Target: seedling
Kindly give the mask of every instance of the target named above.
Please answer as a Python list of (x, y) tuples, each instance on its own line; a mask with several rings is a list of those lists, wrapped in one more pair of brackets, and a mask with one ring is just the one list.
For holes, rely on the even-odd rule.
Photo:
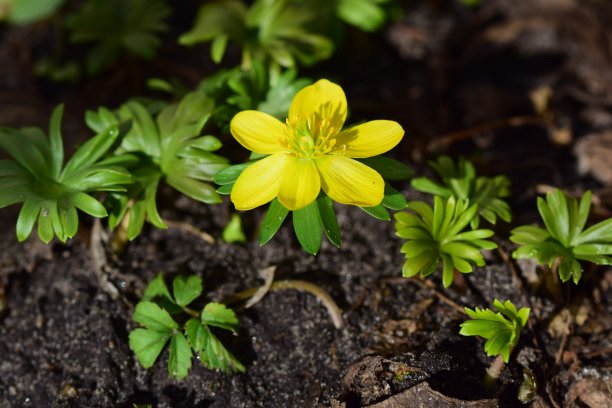
[(126, 51), (132, 55), (143, 58), (152, 58), (161, 42), (157, 35), (166, 31), (168, 27), (165, 20), (170, 13), (170, 9), (164, 0), (89, 0), (78, 13), (69, 17), (67, 24), (71, 32), (70, 38), (73, 43), (94, 43), (95, 45), (88, 53), (86, 59), (86, 66), (88, 74), (96, 74), (109, 67), (122, 52)]
[(226, 1), (218, 1), (202, 5), (193, 28), (178, 39), (181, 44), (188, 45), (211, 41), (211, 57), (217, 64), (221, 61), (230, 41), (240, 44), (242, 51), (242, 68), (251, 69), (252, 61), (269, 62), (274, 71), (280, 67), (295, 67), (297, 61), (308, 65), (327, 58), (332, 54), (333, 44), (326, 36), (315, 33), (308, 26), (313, 23), (317, 15), (316, 10), (306, 3), (300, 3), (289, 0), (256, 0), (251, 6), (247, 6), (243, 1), (230, 0)]
[(478, 214), (471, 222), (472, 229), (479, 228), (480, 216), (492, 224), (496, 224), (498, 217), (506, 222), (510, 222), (512, 216), (510, 208), (507, 202), (502, 199), (510, 195), (510, 181), (506, 176), (486, 177), (477, 177), (473, 163), (461, 157), (457, 163), (447, 156), (440, 156), (436, 162), (430, 161), (429, 163), (442, 179), (442, 183), (437, 183), (426, 177), (412, 179), (412, 187), (420, 191), (446, 197), (453, 195), (460, 199), (467, 199), (478, 206)]
[[(186, 377), (192, 364), (192, 358), (195, 353), (206, 367), (224, 372), (245, 372), (245, 368), (223, 345), (211, 330), (212, 326), (237, 334), (238, 320), (234, 312), (222, 304), (213, 302), (206, 304), (200, 313), (188, 307), (202, 294), (202, 282), (200, 277), (193, 275), (188, 277), (178, 276), (173, 281), (171, 294), (161, 273), (147, 286), (143, 298), (137, 305), (133, 314), (133, 320), (145, 327), (133, 330), (129, 336), (129, 345), (144, 368), (151, 368), (166, 345), (170, 341), (168, 364), (169, 375), (182, 380)], [(191, 316), (184, 324), (179, 324), (181, 316)]]
[(43, 242), (48, 243), (56, 236), (63, 242), (75, 235), (78, 229), (78, 209), (96, 218), (107, 217), (106, 208), (90, 193), (102, 192), (126, 192), (125, 186), (133, 182), (130, 175), (113, 157), (103, 158), (116, 141), (120, 132), (116, 125), (108, 127), (79, 147), (65, 165), (63, 142), (60, 128), (63, 109), (62, 104), (52, 112), (49, 129), (49, 139), (39, 128), (24, 128), (20, 129), (0, 128), (0, 147), (12, 156), (14, 160), (0, 160), (0, 208), (23, 202), (16, 224), (16, 232), (19, 242), (28, 238), (38, 219), (38, 235)]
[(455, 269), (463, 274), (473, 272), (473, 264), (484, 267), (485, 263), (481, 253), (481, 249), (493, 249), (497, 247), (495, 243), (486, 239), (494, 234), (492, 230), (484, 229), (464, 231), (476, 215), (478, 209), (477, 204), (469, 204), (467, 200), (457, 199), (453, 196), (444, 199), (435, 195), (433, 208), (425, 202), (417, 201), (409, 202), (407, 207), (410, 212), (403, 211), (395, 214), (396, 224), (396, 235), (407, 240), (400, 250), (407, 257), (402, 269), (403, 276), (410, 277), (418, 275), (426, 277), (432, 274), (442, 263), (443, 285), (448, 288), (453, 282)]
[(221, 143), (216, 137), (209, 135), (201, 136), (202, 130), (214, 109), (214, 102), (202, 92), (193, 92), (184, 96), (181, 101), (164, 107), (156, 116), (154, 120), (149, 110), (141, 102), (131, 101), (123, 105), (115, 113), (103, 107), (96, 112), (87, 111), (86, 120), (89, 127), (97, 131), (121, 123), (131, 123), (131, 129), (123, 138), (121, 146), (116, 152), (118, 161), (127, 154), (139, 158), (128, 166), (137, 181), (127, 194), (114, 194), (109, 197), (110, 214), (109, 225), (112, 230), (119, 224), (129, 210), (128, 238), (132, 240), (141, 232), (146, 216), (157, 228), (167, 228), (157, 209), (156, 198), (159, 184), (162, 180), (180, 192), (195, 200), (206, 203), (218, 203), (222, 200), (209, 182), (214, 174), (227, 166), (227, 159), (212, 153), (221, 147)]
[(332, 202), (359, 206), (378, 219), (391, 220), (387, 208), (399, 210), (406, 207), (406, 199), (384, 181), (407, 178), (411, 172), (406, 166), (394, 160), (375, 156), (393, 148), (403, 137), (404, 131), (396, 122), (381, 120), (369, 122), (341, 131), (347, 112), (346, 96), (339, 86), (326, 80), (321, 80), (298, 91), (292, 102), (286, 124), (263, 112), (249, 110), (240, 112), (232, 119), (230, 130), (238, 142), (254, 153), (250, 162), (230, 167), (215, 175), (214, 181), (221, 186), (217, 191), (222, 194), (229, 194), (237, 210), (248, 210), (272, 202), (261, 227), (260, 244), (265, 244), (274, 236), (291, 210), (295, 232), (301, 245), (309, 253), (316, 254), (320, 247), (322, 228), (331, 243), (340, 247), (340, 233)]
[(498, 312), (487, 309), (476, 308), (473, 310), (466, 307), (465, 311), (471, 319), (461, 324), (460, 334), (467, 336), (479, 336), (486, 339), (484, 349), (488, 356), (495, 356), (497, 357), (487, 371), (487, 375), (494, 380), (498, 378), (505, 363), (508, 363), (510, 355), (513, 349), (517, 344), (522, 330), (526, 325), (530, 312), (530, 308), (522, 308), (518, 311), (513, 303), (509, 299), (503, 303), (495, 298), (493, 305)]
[(561, 281), (566, 282), (571, 278), (575, 284), (579, 282), (583, 272), (583, 268), (579, 260), (601, 265), (612, 265), (612, 218), (606, 220), (585, 229), (591, 207), (591, 192), (587, 191), (579, 200), (566, 195), (557, 189), (547, 194), (546, 199), (538, 197), (537, 202), (539, 212), (546, 228), (531, 226), (521, 226), (512, 230), (510, 240), (520, 246), (513, 254), (513, 258), (535, 258), (540, 264), (547, 264), (551, 268), (557, 268)]

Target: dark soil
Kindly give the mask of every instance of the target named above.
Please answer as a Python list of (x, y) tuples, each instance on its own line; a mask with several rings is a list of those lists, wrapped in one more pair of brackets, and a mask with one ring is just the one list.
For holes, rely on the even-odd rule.
[[(349, 31), (344, 48), (332, 60), (305, 71), (310, 77), (334, 79), (345, 87), (354, 120), (381, 118), (398, 120), (407, 131), (405, 139), (393, 154), (422, 174), (429, 174), (424, 162), (440, 153), (472, 158), (481, 174), (507, 174), (513, 182), (513, 225), (496, 225), (501, 250), (487, 254), (488, 264), (443, 291), (438, 275), (430, 278), (439, 294), (421, 281), (401, 279), (402, 254), (391, 223), (375, 220), (357, 208), (336, 207), (344, 241), (340, 250), (325, 242), (317, 257), (307, 255), (299, 246), (289, 225), (262, 248), (256, 242), (260, 210), (242, 215), (250, 239), (247, 245), (222, 243), (219, 233), (230, 217), (230, 204), (209, 208), (162, 190), (162, 216), (191, 224), (217, 238), (213, 245), (182, 229), (157, 230), (148, 227), (119, 257), (110, 259), (104, 273), (120, 294), (115, 300), (101, 288), (92, 265), (89, 242), (91, 225), (83, 218), (79, 236), (67, 244), (42, 245), (34, 236), (24, 244), (17, 243), (13, 232), (18, 208), (3, 209), (0, 215), (3, 234), (0, 245), (0, 407), (126, 407), (148, 403), (156, 407), (198, 407), (427, 406), (521, 406), (516, 396), (525, 374), (536, 379), (535, 393), (528, 404), (537, 407), (612, 407), (612, 270), (608, 267), (589, 267), (579, 286), (558, 283), (549, 270), (507, 259), (514, 247), (506, 238), (512, 226), (538, 221), (535, 197), (554, 185), (577, 195), (591, 188), (596, 196), (595, 217), (611, 216), (610, 181), (598, 175), (606, 172), (605, 145), (580, 158), (601, 169), (579, 174), (573, 146), (587, 135), (599, 135), (612, 127), (612, 8), (606, 1), (540, 0), (525, 2), (491, 0), (476, 9), (434, 1), (404, 2), (405, 17), (375, 36)], [(263, 283), (257, 272), (271, 265), (276, 266), (276, 279), (299, 279), (313, 282), (329, 293), (343, 311), (344, 327), (336, 329), (322, 304), (310, 294), (289, 290), (271, 292), (250, 309), (238, 309), (240, 335), (223, 337), (226, 345), (247, 367), (247, 374), (223, 375), (195, 363), (185, 381), (168, 380), (165, 351), (152, 370), (143, 370), (127, 345), (132, 311), (148, 281), (157, 275), (197, 274), (203, 278), (207, 299), (218, 300)], [(155, 63), (144, 64), (136, 78), (117, 68), (80, 86), (63, 86), (36, 79), (30, 71), (50, 28), (42, 25), (0, 29), (0, 124), (6, 126), (37, 125), (45, 128), (50, 108), (62, 99), (68, 101), (64, 128), (70, 145), (86, 136), (81, 118), (84, 109), (120, 103), (134, 92), (144, 92), (142, 78), (173, 75), (188, 83), (215, 70), (206, 57), (197, 58), (168, 39)], [(479, 340), (457, 335), (465, 316), (439, 297), (441, 293), (460, 306), (487, 306), (496, 298), (531, 307), (531, 320), (497, 386), (487, 390), (481, 383), (489, 362)], [(189, 28), (192, 4), (173, 18), (177, 34)], [(537, 89), (551, 94), (538, 113), (530, 96)], [(405, 183), (397, 184), (409, 199), (423, 199)], [(562, 316), (576, 316), (569, 324), (563, 324)]]

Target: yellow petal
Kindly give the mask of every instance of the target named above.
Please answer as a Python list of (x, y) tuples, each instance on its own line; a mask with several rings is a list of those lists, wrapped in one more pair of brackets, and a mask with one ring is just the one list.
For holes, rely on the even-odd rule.
[(345, 94), (341, 87), (325, 79), (321, 79), (314, 84), (305, 87), (296, 94), (291, 104), (288, 118), (290, 123), (296, 122), (298, 123), (309, 118), (320, 124), (322, 120), (326, 120), (325, 129), (333, 128), (337, 133), (343, 126), (347, 114), (347, 103)]
[(304, 207), (313, 202), (317, 197), (320, 191), (321, 183), (319, 173), (313, 161), (309, 159), (290, 158), (287, 162), (284, 168), (284, 177), (278, 195), (279, 201), (290, 210), (296, 210)]
[(365, 165), (355, 160), (341, 156), (333, 155), (329, 155), (316, 159), (315, 163), (319, 171), (321, 178), (321, 185), (326, 194), (335, 201), (341, 203), (366, 207), (379, 205), (382, 200), (384, 195), (384, 182), (382, 178), (376, 171)]
[(401, 140), (404, 134), (404, 130), (397, 122), (385, 120), (375, 120), (359, 125), (353, 127), (340, 132), (336, 138), (336, 143), (334, 149), (334, 153), (344, 155), (348, 157), (363, 158), (375, 156), (387, 152), (397, 145)]
[(245, 169), (238, 178), (232, 189), (230, 197), (237, 210), (249, 210), (269, 202), (275, 198), (278, 194), (282, 181), (285, 176), (284, 169), (289, 157), (289, 156), (282, 154), (276, 154), (263, 158)]
[(258, 111), (248, 110), (240, 112), (233, 117), (230, 124), (230, 130), (235, 139), (243, 146), (249, 150), (262, 154), (272, 154), (281, 152), (285, 150), (280, 142), (286, 131), (286, 125), (274, 117), (268, 114)]

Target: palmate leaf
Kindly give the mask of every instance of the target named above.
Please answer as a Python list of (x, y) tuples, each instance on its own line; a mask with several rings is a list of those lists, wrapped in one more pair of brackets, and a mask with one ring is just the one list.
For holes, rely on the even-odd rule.
[(503, 303), (499, 300), (495, 299), (493, 304), (497, 312), (487, 309), (476, 308), (472, 310), (466, 307), (465, 311), (471, 319), (461, 324), (460, 334), (467, 336), (479, 336), (487, 339), (484, 348), (488, 356), (493, 356), (501, 354), (507, 364), (511, 352), (518, 342), (519, 337), (522, 330), (526, 325), (530, 311), (530, 308), (522, 308), (518, 311), (512, 302), (508, 300)]
[(191, 316), (198, 315), (196, 311), (186, 307), (202, 294), (202, 279), (198, 276), (177, 276), (172, 283), (173, 290), (171, 295), (162, 274), (158, 274), (147, 286), (143, 299), (136, 306), (132, 318), (145, 328), (137, 328), (129, 334), (129, 345), (144, 368), (150, 368), (155, 362), (165, 346), (170, 341), (169, 347), (168, 370), (169, 376), (181, 379), (186, 377), (192, 365), (192, 358), (195, 353), (207, 368), (228, 372), (235, 371), (244, 372), (245, 368), (223, 345), (211, 330), (211, 326), (237, 334), (238, 320), (234, 311), (219, 303), (208, 303), (201, 312), (199, 317), (192, 317), (181, 327), (171, 315), (187, 314)]
[(79, 12), (69, 17), (67, 24), (70, 31), (70, 40), (75, 43), (92, 43), (96, 46), (90, 50), (86, 60), (88, 74), (96, 74), (109, 67), (122, 52), (126, 51), (133, 55), (143, 58), (152, 58), (161, 43), (158, 35), (166, 31), (168, 27), (165, 20), (170, 13), (170, 9), (164, 0), (89, 0)]
[(405, 277), (419, 276), (426, 277), (432, 274), (442, 263), (443, 283), (446, 288), (452, 284), (455, 270), (465, 274), (473, 271), (473, 266), (483, 266), (485, 263), (481, 253), (481, 249), (493, 249), (497, 247), (495, 243), (486, 239), (493, 235), (493, 231), (484, 229), (470, 230), (463, 232), (477, 214), (477, 204), (470, 205), (467, 200), (457, 200), (454, 196), (444, 199), (435, 195), (433, 208), (424, 202), (414, 201), (408, 203), (408, 212), (399, 212), (395, 214), (396, 235), (401, 238), (406, 239), (406, 243), (402, 246), (401, 251), (406, 257), (402, 272)]
[(429, 162), (430, 166), (434, 168), (442, 180), (441, 184), (424, 177), (413, 179), (411, 183), (414, 188), (420, 191), (443, 197), (448, 197), (452, 195), (460, 199), (466, 199), (478, 206), (478, 216), (471, 221), (471, 228), (478, 228), (481, 216), (491, 224), (496, 224), (498, 217), (506, 222), (510, 221), (512, 216), (510, 208), (507, 202), (502, 199), (510, 195), (510, 182), (505, 176), (487, 177), (477, 177), (473, 163), (461, 157), (456, 163), (447, 156), (440, 156), (436, 162)]
[(513, 252), (513, 258), (533, 258), (542, 264), (548, 264), (551, 268), (558, 259), (558, 271), (561, 281), (566, 282), (571, 278), (576, 285), (581, 279), (583, 268), (578, 260), (586, 261), (601, 265), (612, 265), (612, 219), (608, 219), (585, 229), (591, 207), (591, 191), (586, 191), (579, 200), (565, 195), (562, 191), (557, 189), (547, 194), (546, 199), (538, 197), (538, 209), (546, 229), (532, 226), (521, 226), (512, 230), (510, 240), (520, 246)]
[(60, 104), (51, 115), (48, 139), (40, 129), (28, 128), (20, 129), (0, 128), (0, 148), (6, 151), (14, 160), (0, 160), (0, 208), (17, 203), (24, 203), (17, 220), (16, 233), (19, 241), (23, 241), (29, 237), (37, 222), (40, 240), (48, 243), (55, 236), (63, 242), (77, 234), (78, 227), (77, 209), (98, 218), (107, 216), (107, 212), (103, 205), (89, 193), (105, 191), (125, 191), (125, 186), (133, 182), (129, 173), (122, 167), (109, 163), (105, 164), (103, 157), (117, 141), (119, 134), (117, 127), (109, 127), (80, 146), (64, 166), (64, 152), (60, 126), (63, 108)]
[(130, 121), (131, 126), (123, 138), (120, 148), (116, 153), (121, 157), (126, 156), (137, 159), (125, 164), (132, 172), (135, 182), (127, 192), (112, 194), (108, 199), (108, 206), (112, 210), (109, 225), (112, 230), (129, 214), (128, 237), (131, 241), (139, 235), (147, 219), (158, 228), (167, 228), (158, 212), (156, 200), (160, 183), (164, 182), (183, 194), (195, 200), (211, 204), (220, 202), (221, 198), (210, 183), (214, 174), (228, 166), (227, 159), (213, 153), (221, 147), (221, 142), (214, 136), (201, 134), (203, 129), (214, 109), (214, 102), (202, 92), (192, 92), (185, 95), (180, 101), (163, 107), (155, 117), (145, 105), (134, 100), (122, 105), (115, 113), (102, 107), (96, 112), (87, 112), (86, 121), (91, 128), (98, 129)]

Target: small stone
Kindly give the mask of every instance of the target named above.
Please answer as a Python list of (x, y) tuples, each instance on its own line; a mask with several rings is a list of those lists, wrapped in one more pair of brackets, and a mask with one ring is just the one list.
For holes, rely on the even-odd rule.
[(75, 387), (70, 384), (65, 384), (62, 388), (60, 395), (65, 398), (74, 399), (77, 395), (77, 391)]

